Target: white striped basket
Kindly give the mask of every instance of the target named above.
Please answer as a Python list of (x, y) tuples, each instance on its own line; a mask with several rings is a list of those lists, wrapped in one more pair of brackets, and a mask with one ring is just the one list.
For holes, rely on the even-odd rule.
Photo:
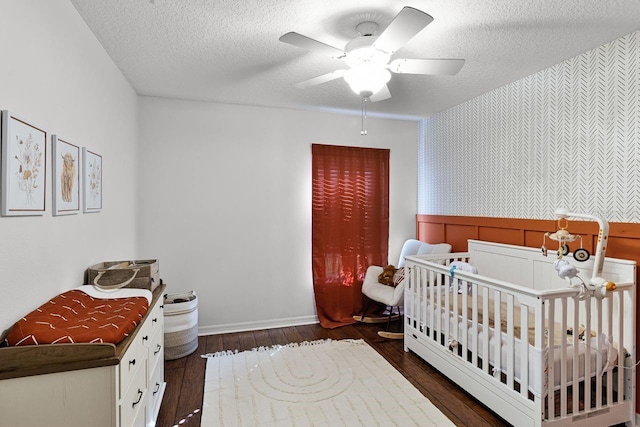
[(165, 360), (174, 360), (188, 355), (194, 352), (198, 346), (198, 302), (197, 297), (194, 291), (178, 294), (166, 294), (164, 297), (164, 322), (165, 332), (164, 336), (165, 346), (164, 356)]

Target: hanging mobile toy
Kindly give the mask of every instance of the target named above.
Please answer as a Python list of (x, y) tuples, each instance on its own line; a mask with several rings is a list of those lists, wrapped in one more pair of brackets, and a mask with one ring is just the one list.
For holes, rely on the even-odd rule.
[[(599, 217), (587, 214), (569, 212), (566, 208), (556, 209), (555, 214), (558, 218), (558, 230), (554, 233), (545, 233), (542, 248), (543, 255), (547, 256), (546, 239), (547, 237), (558, 242), (557, 260), (554, 264), (560, 277), (569, 280), (570, 286), (574, 286), (570, 281), (575, 277), (579, 278), (581, 290), (580, 297), (593, 296), (601, 300), (608, 291), (612, 291), (616, 289), (616, 284), (603, 278), (602, 276), (609, 230), (609, 225), (607, 221)], [(568, 243), (580, 239), (580, 248), (574, 251), (573, 258), (577, 261), (584, 262), (590, 258), (590, 253), (582, 247), (582, 237), (578, 235), (572, 235), (567, 231), (568, 225), (567, 217), (573, 217), (596, 221), (599, 226), (592, 276), (590, 280), (586, 283), (577, 276), (577, 269), (562, 259), (563, 256), (569, 254)]]
[(548, 250), (546, 244), (546, 238), (548, 237), (552, 240), (559, 242), (557, 253), (557, 259), (559, 260), (570, 253), (570, 249), (568, 243), (578, 240), (580, 240), (580, 248), (574, 251), (573, 257), (576, 261), (583, 262), (590, 258), (590, 254), (587, 250), (583, 248), (582, 240), (582, 236), (570, 234), (567, 230), (568, 226), (568, 220), (565, 218), (561, 218), (557, 220), (558, 230), (553, 233), (548, 232), (544, 234), (543, 243), (541, 249), (544, 256), (547, 256)]
[(580, 248), (575, 250), (573, 254), (573, 256), (576, 261), (583, 262), (587, 261), (590, 257), (590, 254), (588, 250), (583, 248), (582, 245), (582, 238), (581, 241), (581, 246)]

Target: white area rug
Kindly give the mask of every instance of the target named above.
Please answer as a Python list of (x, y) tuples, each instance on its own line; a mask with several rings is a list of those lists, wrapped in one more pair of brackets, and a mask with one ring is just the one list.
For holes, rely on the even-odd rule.
[(204, 389), (204, 401), (201, 422), (202, 427), (221, 426), (294, 426), (298, 427), (307, 426), (453, 426), (454, 424), (368, 344), (361, 340), (329, 340), (259, 349), (240, 353), (226, 352), (208, 356)]

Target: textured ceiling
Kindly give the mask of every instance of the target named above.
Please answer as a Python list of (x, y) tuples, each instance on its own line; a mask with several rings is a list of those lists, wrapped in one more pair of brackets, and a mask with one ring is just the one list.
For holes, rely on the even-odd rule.
[(370, 114), (403, 117), (426, 117), (640, 29), (640, 0), (402, 0), (248, 0), (70, 0), (137, 92), (144, 95), (235, 104), (330, 111), (360, 111), (360, 99), (341, 78), (309, 89), (295, 89), (292, 84), (345, 67), (342, 61), (315, 54), (279, 41), (281, 34), (294, 31), (340, 48), (357, 35), (355, 27), (359, 22), (373, 20), (383, 29), (405, 5), (428, 12), (435, 20), (395, 54), (393, 58), (463, 58), (467, 63), (456, 76), (393, 75), (389, 85), (392, 98), (369, 105)]

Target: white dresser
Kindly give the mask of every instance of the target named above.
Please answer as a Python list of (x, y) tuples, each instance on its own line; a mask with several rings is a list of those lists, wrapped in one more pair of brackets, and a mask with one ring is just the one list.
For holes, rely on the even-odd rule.
[(155, 425), (165, 388), (164, 375), (164, 330), (163, 297), (165, 286), (161, 285), (153, 293), (153, 300), (142, 323), (131, 336), (116, 346), (109, 344), (78, 344), (4, 348), (0, 350), (0, 424), (14, 426), (55, 426), (138, 427)]

